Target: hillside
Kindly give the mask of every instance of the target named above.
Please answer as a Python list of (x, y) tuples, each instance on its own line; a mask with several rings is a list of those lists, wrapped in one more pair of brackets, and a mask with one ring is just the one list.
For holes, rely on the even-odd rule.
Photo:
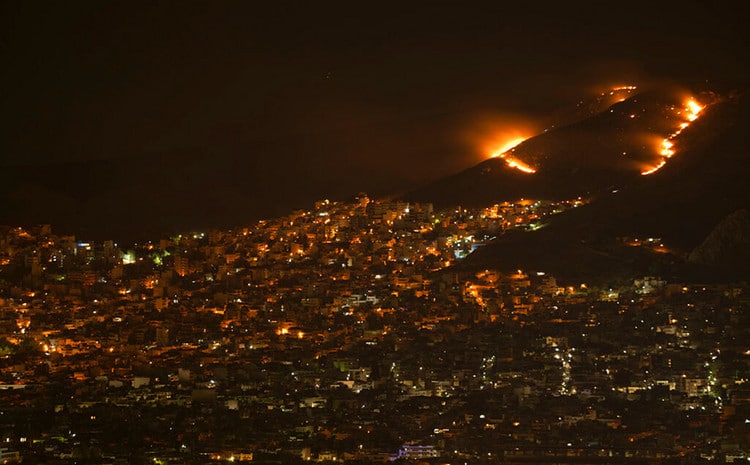
[[(458, 204), (476, 206), (526, 197), (562, 200), (582, 196), (590, 196), (637, 181), (641, 173), (658, 166), (662, 159), (662, 140), (680, 130), (680, 125), (687, 123), (685, 105), (693, 94), (706, 110), (721, 99), (710, 92), (692, 93), (676, 88), (646, 90), (605, 108), (597, 108), (598, 113), (568, 125), (550, 129), (526, 140), (507, 153), (508, 160), (498, 157), (489, 159), (471, 168), (410, 192), (403, 196), (407, 200), (431, 202), (439, 206)], [(518, 159), (535, 170), (532, 175), (507, 166), (509, 158)], [(681, 145), (688, 139), (685, 134), (680, 134), (679, 141)]]
[[(750, 171), (750, 157), (747, 140), (750, 118), (746, 93), (725, 99), (708, 108), (705, 115), (680, 136), (682, 150), (661, 169), (649, 176), (639, 176), (621, 187), (611, 189), (593, 197), (590, 204), (554, 218), (546, 228), (526, 234), (512, 234), (504, 236), (470, 256), (464, 266), (470, 268), (498, 267), (508, 269), (527, 267), (549, 270), (572, 279), (582, 279), (602, 273), (616, 274), (618, 270), (645, 273), (658, 271), (679, 273), (694, 270), (695, 266), (686, 264), (685, 259), (691, 251), (701, 244), (718, 223), (736, 211), (750, 207), (750, 186), (747, 182)], [(663, 246), (658, 253), (643, 253), (644, 248), (623, 246), (626, 238), (650, 238), (657, 238)], [(722, 263), (713, 263), (712, 270), (722, 269)]]

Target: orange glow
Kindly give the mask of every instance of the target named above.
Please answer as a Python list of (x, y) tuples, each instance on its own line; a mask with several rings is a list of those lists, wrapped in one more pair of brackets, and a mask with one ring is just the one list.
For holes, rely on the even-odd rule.
[(525, 173), (532, 174), (536, 172), (535, 169), (514, 157), (508, 155), (508, 152), (497, 155), (493, 155), (493, 157), (499, 157), (505, 160), (508, 167), (516, 169), (521, 171)]
[(623, 101), (630, 97), (637, 87), (633, 85), (628, 85), (617, 84), (613, 85), (597, 86), (591, 90), (592, 92), (598, 94), (601, 103), (607, 106)]
[(670, 140), (666, 139), (664, 139), (661, 144), (662, 146), (660, 153), (663, 157), (670, 158), (675, 152), (673, 148), (674, 144)]
[(687, 119), (692, 122), (697, 119), (704, 107), (699, 104), (692, 98), (686, 102), (686, 109), (688, 112)]
[(685, 101), (683, 110), (676, 111), (676, 114), (684, 119), (673, 132), (666, 137), (661, 139), (658, 152), (663, 158), (656, 166), (648, 168), (641, 172), (642, 175), (649, 175), (657, 171), (666, 164), (666, 159), (670, 158), (675, 155), (676, 151), (674, 147), (675, 145), (673, 140), (679, 136), (683, 130), (689, 126), (693, 121), (697, 120), (701, 113), (705, 107), (692, 98), (689, 98)]
[(610, 93), (613, 93), (619, 91), (630, 91), (635, 90), (638, 88), (636, 86), (632, 85), (622, 85), (620, 86), (615, 86), (611, 89)]
[(485, 159), (489, 157), (497, 157), (504, 158), (510, 167), (519, 169), (524, 168), (527, 173), (531, 168), (526, 164), (505, 154), (524, 141), (540, 132), (539, 128), (522, 115), (502, 114), (485, 114), (476, 116), (471, 126), (462, 131), (462, 138), (474, 148)]
[[(508, 160), (513, 159), (508, 156), (513, 149), (536, 133), (532, 128), (526, 127), (513, 126), (513, 129), (494, 129), (490, 136), (483, 136), (479, 142), (482, 152), (493, 158), (499, 157)], [(516, 159), (518, 166), (528, 166)], [(512, 167), (517, 167), (507, 163)]]
[(617, 101), (621, 98), (626, 94), (630, 94), (638, 88), (634, 85), (617, 83), (618, 84), (610, 83), (608, 84), (598, 85), (589, 89), (593, 94), (597, 94), (601, 97), (611, 96), (613, 97), (617, 97)]
[(501, 147), (497, 149), (492, 153), (491, 157), (496, 157), (500, 156), (509, 151), (527, 139), (527, 137), (515, 137), (515, 138), (505, 141)]
[(510, 136), (512, 137), (502, 141), (499, 145), (499, 147), (491, 151), (491, 158), (499, 158), (504, 159), (508, 167), (519, 170), (525, 173), (532, 174), (536, 172), (534, 168), (515, 157), (511, 156), (510, 153), (514, 148), (526, 140), (529, 136)]
[(641, 172), (642, 175), (649, 175), (657, 171), (661, 168), (666, 164), (666, 160), (662, 160), (656, 166), (649, 169)]

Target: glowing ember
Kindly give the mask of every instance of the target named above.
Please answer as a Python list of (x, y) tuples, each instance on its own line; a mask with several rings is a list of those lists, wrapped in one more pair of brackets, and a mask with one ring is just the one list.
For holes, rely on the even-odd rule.
[(688, 121), (681, 122), (675, 131), (661, 140), (660, 144), (659, 153), (663, 158), (657, 165), (641, 172), (642, 175), (649, 175), (657, 171), (666, 164), (666, 159), (671, 158), (675, 153), (674, 144), (673, 140), (686, 128), (694, 121), (697, 120), (700, 114), (705, 107), (701, 105), (691, 98), (685, 102), (683, 111), (677, 111), (677, 115), (681, 116)]
[(508, 167), (512, 168), (517, 169), (525, 173), (532, 174), (536, 172), (536, 170), (530, 166), (519, 160), (515, 158), (510, 156), (506, 153), (504, 153), (499, 155), (500, 158), (504, 159)]
[(600, 97), (604, 98), (611, 97), (615, 99), (614, 101), (610, 101), (610, 104), (616, 102), (621, 102), (625, 100), (630, 94), (638, 88), (632, 85), (619, 85), (611, 87), (608, 91), (604, 91), (600, 93)]
[(649, 175), (657, 171), (661, 168), (666, 164), (666, 160), (662, 160), (654, 167), (648, 170), (641, 172), (642, 175)]

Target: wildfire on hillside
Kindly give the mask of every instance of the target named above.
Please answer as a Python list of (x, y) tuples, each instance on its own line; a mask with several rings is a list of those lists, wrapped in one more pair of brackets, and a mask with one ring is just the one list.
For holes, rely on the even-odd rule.
[(674, 132), (659, 140), (657, 151), (662, 158), (655, 166), (651, 166), (641, 171), (641, 175), (650, 175), (657, 171), (666, 165), (666, 161), (675, 155), (676, 151), (674, 141), (682, 132), (686, 128), (693, 122), (699, 118), (705, 106), (699, 103), (692, 97), (686, 100), (682, 109), (675, 109), (675, 115), (682, 120)]
[(508, 167), (516, 169), (525, 173), (532, 174), (536, 172), (534, 168), (518, 159), (510, 155), (508, 151), (491, 156), (494, 158), (499, 158), (504, 159)]
[(528, 174), (532, 174), (536, 172), (534, 168), (515, 157), (513, 157), (510, 153), (513, 149), (515, 147), (527, 139), (527, 137), (515, 137), (504, 142), (501, 147), (493, 152), (491, 156), (493, 158), (499, 158), (504, 159), (508, 167), (516, 169)]

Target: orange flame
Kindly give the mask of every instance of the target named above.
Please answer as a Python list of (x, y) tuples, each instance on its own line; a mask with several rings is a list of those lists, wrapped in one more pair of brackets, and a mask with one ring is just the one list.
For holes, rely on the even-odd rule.
[(666, 163), (666, 161), (665, 160), (661, 160), (656, 166), (649, 169), (641, 172), (642, 175), (649, 175), (657, 171), (663, 167)]
[(526, 140), (528, 137), (519, 136), (508, 140), (502, 143), (502, 145), (492, 153), (491, 157), (496, 157), (501, 156), (515, 147)]
[(679, 124), (677, 129), (666, 137), (661, 140), (658, 152), (663, 158), (657, 165), (641, 172), (641, 175), (650, 175), (662, 168), (666, 164), (666, 160), (675, 155), (674, 143), (673, 140), (686, 128), (694, 121), (698, 119), (705, 106), (701, 105), (693, 98), (688, 98), (684, 104), (684, 109), (675, 113), (685, 119)]
[(691, 122), (697, 119), (699, 115), (702, 111), (704, 107), (699, 104), (692, 98), (686, 102), (686, 109), (688, 112), (687, 119)]
[(484, 114), (476, 115), (470, 126), (463, 130), (462, 137), (469, 143), (476, 148), (482, 158), (495, 157), (504, 159), (509, 167), (518, 169), (528, 173), (534, 172), (534, 169), (516, 158), (509, 156), (512, 149), (525, 140), (539, 133), (538, 126), (522, 115), (512, 114), (496, 114)]
[(673, 150), (674, 143), (667, 139), (663, 139), (661, 143), (662, 148), (660, 152), (661, 155), (666, 158), (670, 158), (675, 152), (674, 148)]
[(500, 148), (493, 151), (491, 157), (504, 159), (508, 167), (520, 170), (525, 173), (532, 174), (536, 172), (536, 170), (527, 164), (517, 158), (510, 155), (509, 152), (513, 150), (516, 146), (525, 141), (528, 137), (515, 137), (504, 142)]
[(510, 156), (507, 152), (499, 154), (492, 156), (494, 157), (498, 157), (505, 160), (508, 167), (516, 169), (528, 174), (532, 174), (536, 172), (534, 168), (514, 157)]

